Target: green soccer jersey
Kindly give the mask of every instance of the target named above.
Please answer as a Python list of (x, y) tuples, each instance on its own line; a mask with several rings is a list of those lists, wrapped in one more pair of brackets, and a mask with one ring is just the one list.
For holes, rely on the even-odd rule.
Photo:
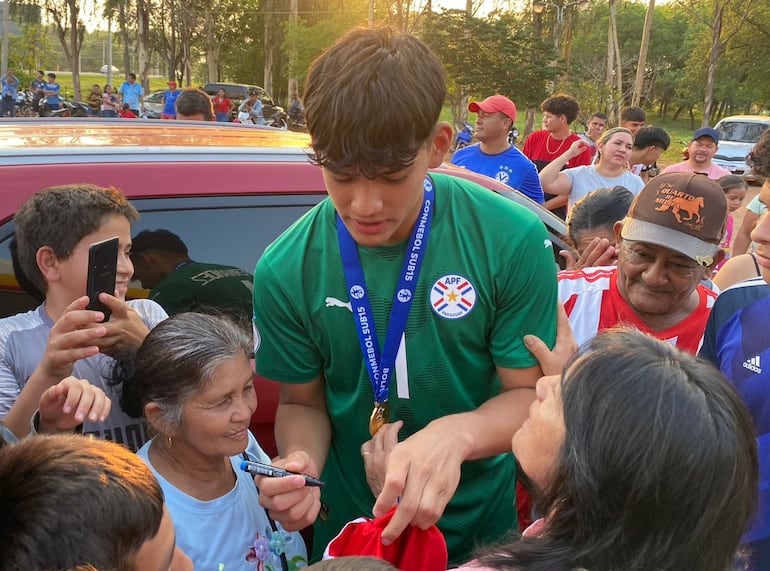
[(196, 262), (189, 262), (180, 266), (150, 291), (149, 298), (157, 302), (171, 315), (187, 311), (212, 311), (226, 313), (247, 326), (252, 317), (252, 284), (253, 276), (238, 268), (224, 265)]
[[(523, 344), (523, 335), (533, 333), (552, 345), (555, 339), (557, 287), (553, 252), (545, 227), (532, 212), (482, 187), (452, 176), (432, 174), (435, 185), (435, 210), (426, 252), (390, 389), (391, 421), (402, 420), (401, 440), (442, 416), (474, 410), (501, 391), (495, 367), (528, 368), (538, 363)], [(327, 521), (316, 521), (313, 558), (319, 558), (327, 544), (347, 522), (361, 516), (370, 516), (375, 499), (367, 484), (359, 446), (369, 438), (368, 421), (373, 405), (373, 392), (362, 357), (339, 251), (334, 206), (328, 199), (309, 212), (268, 247), (257, 266), (254, 279), (255, 326), (261, 340), (257, 355), (257, 372), (267, 378), (287, 383), (304, 383), (323, 375), (326, 381), (326, 398), (334, 436), (322, 477), (328, 484), (321, 497), (329, 509)], [(476, 546), (494, 541), (516, 526), (514, 457), (510, 453), (463, 464), (460, 484), (438, 525), (447, 540), (450, 562), (467, 561)], [(397, 245), (373, 248), (358, 247), (381, 348), (406, 247), (406, 242)]]

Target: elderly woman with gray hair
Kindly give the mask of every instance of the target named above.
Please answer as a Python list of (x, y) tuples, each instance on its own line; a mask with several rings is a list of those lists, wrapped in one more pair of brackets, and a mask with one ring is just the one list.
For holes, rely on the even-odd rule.
[(259, 505), (259, 492), (251, 475), (239, 469), (243, 459), (266, 463), (271, 462), (247, 427), (257, 405), (250, 357), (253, 351), (252, 340), (236, 325), (223, 317), (193, 313), (182, 313), (165, 320), (155, 328), (131, 358), (119, 360), (113, 373), (113, 381), (122, 387), (121, 406), (132, 415), (144, 417), (154, 435), (138, 452), (160, 482), (176, 529), (177, 543), (191, 558), (196, 569), (225, 569), (229, 571), (264, 569), (288, 569), (307, 563), (306, 547), (298, 532), (288, 533)]

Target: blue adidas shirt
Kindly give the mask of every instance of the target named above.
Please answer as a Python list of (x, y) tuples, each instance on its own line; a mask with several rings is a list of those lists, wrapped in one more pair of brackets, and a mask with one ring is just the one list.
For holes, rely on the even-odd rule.
[(757, 520), (744, 538), (746, 542), (754, 542), (770, 537), (770, 328), (767, 323), (770, 316), (770, 285), (759, 277), (741, 282), (721, 293), (716, 301), (707, 324), (703, 342), (699, 355), (712, 361), (735, 386), (743, 399), (753, 418), (757, 436), (760, 470), (759, 510)]

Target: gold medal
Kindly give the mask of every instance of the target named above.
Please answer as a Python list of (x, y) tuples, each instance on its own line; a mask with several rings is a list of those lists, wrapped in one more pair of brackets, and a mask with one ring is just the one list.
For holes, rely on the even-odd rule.
[(390, 416), (390, 408), (388, 402), (386, 401), (382, 403), (376, 403), (370, 417), (369, 426), (369, 431), (372, 437), (386, 424), (389, 422)]

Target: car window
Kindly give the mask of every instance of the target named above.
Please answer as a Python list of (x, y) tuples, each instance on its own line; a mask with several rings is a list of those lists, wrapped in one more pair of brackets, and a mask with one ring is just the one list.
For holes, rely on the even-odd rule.
[[(187, 245), (190, 257), (195, 261), (231, 265), (252, 274), (257, 261), (266, 247), (296, 220), (326, 196), (320, 194), (233, 197), (229, 196), (131, 200), (142, 216), (132, 226), (132, 236), (143, 230), (167, 229), (180, 237)], [(37, 302), (15, 285), (9, 245), (16, 226), (12, 220), (0, 228), (0, 318), (37, 307)]]
[(752, 143), (756, 143), (764, 131), (770, 127), (770, 123), (758, 122), (748, 122), (740, 121), (724, 122), (718, 124), (717, 129), (720, 136), (720, 140), (733, 142)]

